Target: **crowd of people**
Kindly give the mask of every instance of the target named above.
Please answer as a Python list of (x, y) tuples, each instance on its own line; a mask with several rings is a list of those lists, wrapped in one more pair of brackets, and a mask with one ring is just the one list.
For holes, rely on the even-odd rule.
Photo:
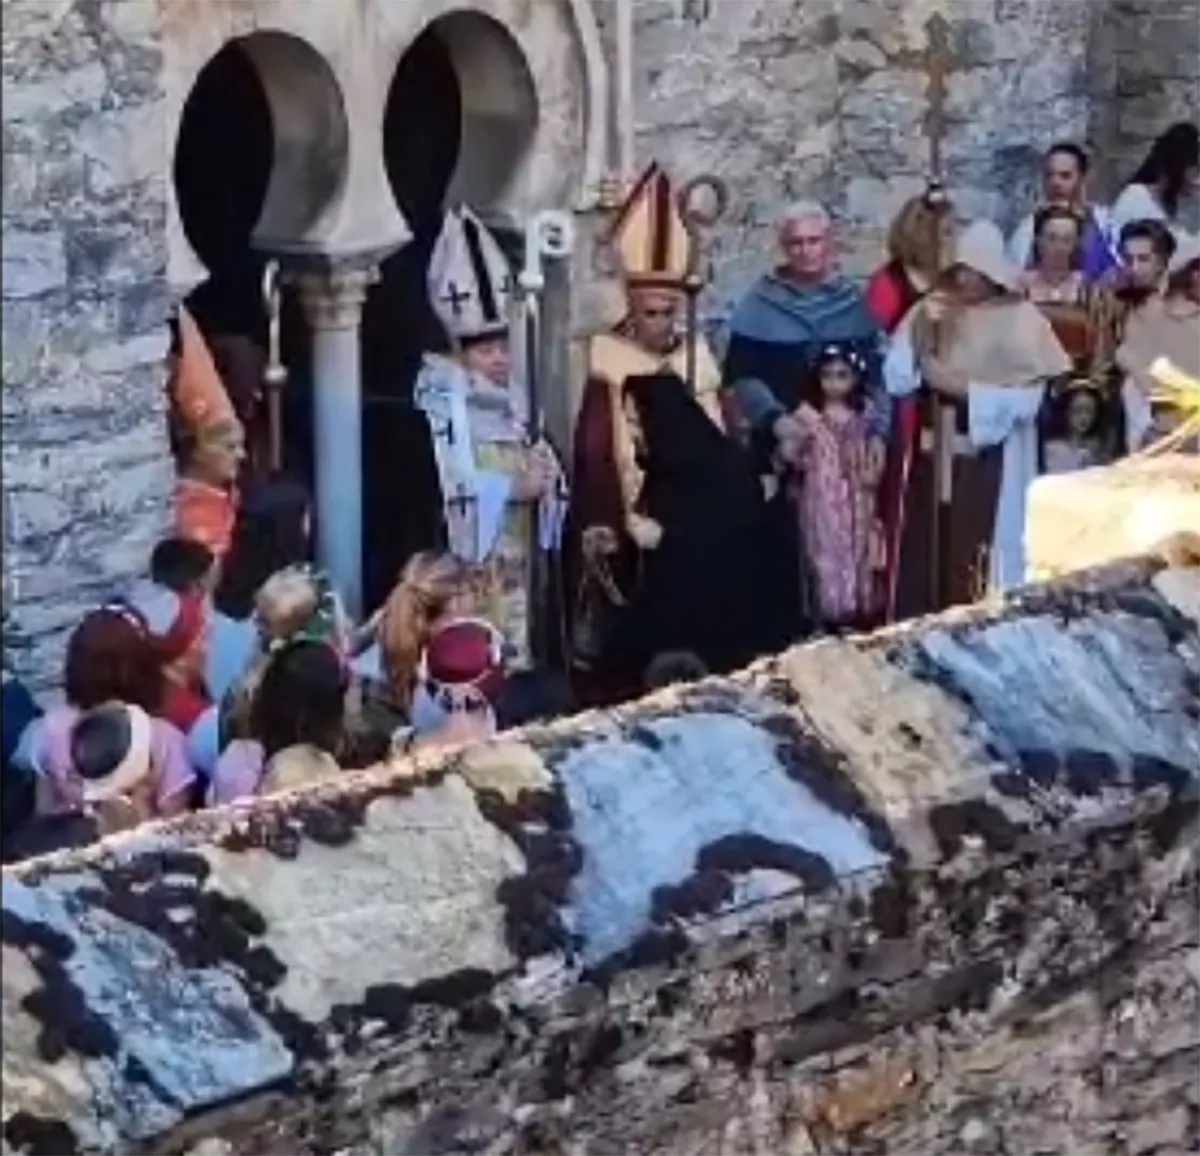
[[(1185, 123), (1167, 129), (1111, 208), (1088, 198), (1089, 156), (1075, 143), (1054, 144), (1045, 155), (1042, 202), (1007, 241), (991, 221), (959, 221), (950, 190), (936, 183), (904, 205), (890, 229), (887, 259), (862, 290), (839, 273), (830, 214), (814, 201), (791, 207), (779, 224), (780, 262), (753, 285), (732, 314), (723, 365), (696, 332), (680, 329), (681, 291), (696, 262), (669, 175), (651, 164), (615, 217), (611, 238), (628, 294), (622, 324), (593, 338), (569, 462), (562, 463), (531, 417), (527, 383), (513, 380), (507, 289), (512, 271), (485, 226), (465, 207), (449, 212), (429, 267), (430, 304), (443, 323), (450, 348), (426, 355), (412, 395), (426, 420), (443, 506), (441, 539), (409, 559), (384, 603), (353, 623), (333, 581), (312, 562), (313, 511), (307, 486), (259, 467), (254, 413), (234, 403), (210, 344), (183, 307), (174, 321), (168, 392), (178, 475), (173, 533), (154, 548), (143, 582), (78, 623), (67, 644), (60, 703), (43, 710), (6, 665), (3, 687), (3, 854), (7, 860), (83, 843), (141, 822), (311, 784), (404, 753), (480, 740), (502, 729), (733, 669), (807, 635), (858, 629), (976, 598), (1021, 582), (1025, 491), (1039, 473), (1086, 468), (1140, 448), (1169, 428), (1173, 415), (1154, 405), (1149, 368), (1161, 355), (1200, 377), (1200, 243), (1178, 224), (1179, 205), (1200, 177), (1200, 131)], [(534, 644), (535, 627), (552, 619), (563, 628), (551, 659)]]

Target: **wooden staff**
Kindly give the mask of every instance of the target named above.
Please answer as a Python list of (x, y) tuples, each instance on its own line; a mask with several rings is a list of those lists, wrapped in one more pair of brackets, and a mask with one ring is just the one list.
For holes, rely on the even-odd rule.
[[(925, 70), (927, 77), (927, 108), (924, 120), (929, 149), (930, 182), (927, 197), (943, 196), (941, 144), (945, 129), (946, 78), (950, 70), (949, 25), (944, 16), (935, 11), (926, 22)], [(937, 391), (929, 387), (931, 396), (933, 481), (930, 506), (929, 567), (929, 584), (932, 610), (942, 609), (943, 514), (950, 505), (953, 463), (946, 460), (947, 440), (943, 422), (944, 406)], [(936, 358), (940, 352), (940, 325), (936, 321), (930, 326), (928, 353)], [(935, 277), (941, 270), (944, 256), (941, 252), (941, 231), (939, 227), (935, 249)]]

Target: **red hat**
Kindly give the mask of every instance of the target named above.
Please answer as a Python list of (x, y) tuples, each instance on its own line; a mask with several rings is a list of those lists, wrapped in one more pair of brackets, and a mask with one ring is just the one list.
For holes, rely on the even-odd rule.
[(505, 642), (499, 631), (484, 619), (454, 619), (435, 630), (428, 642), (418, 670), (419, 679), (429, 684), (429, 691), (435, 698), (440, 690), (461, 691), (474, 689), (489, 703), (493, 703), (501, 688), (504, 676)]

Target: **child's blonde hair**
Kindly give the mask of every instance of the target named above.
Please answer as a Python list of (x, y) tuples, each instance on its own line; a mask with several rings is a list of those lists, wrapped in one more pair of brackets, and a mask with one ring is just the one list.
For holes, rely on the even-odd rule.
[(466, 567), (449, 553), (421, 552), (410, 558), (385, 605), (379, 631), (382, 664), (393, 694), (405, 711), (411, 707), (416, 670), (433, 623), (447, 613), (456, 599), (466, 593), (468, 574)]

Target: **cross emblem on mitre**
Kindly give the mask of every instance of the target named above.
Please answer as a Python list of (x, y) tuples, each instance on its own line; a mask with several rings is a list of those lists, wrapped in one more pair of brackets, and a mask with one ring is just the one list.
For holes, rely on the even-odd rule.
[(427, 277), (429, 300), (438, 318), (451, 337), (457, 340), (473, 337), (504, 326), (507, 320), (508, 304), (513, 279), (509, 265), (496, 241), (469, 209), (463, 207), (448, 212), (432, 252)]
[(462, 316), (464, 304), (472, 298), (473, 294), (468, 290), (460, 289), (454, 281), (448, 281), (446, 291), (442, 296), (442, 300), (448, 304), (456, 317)]

